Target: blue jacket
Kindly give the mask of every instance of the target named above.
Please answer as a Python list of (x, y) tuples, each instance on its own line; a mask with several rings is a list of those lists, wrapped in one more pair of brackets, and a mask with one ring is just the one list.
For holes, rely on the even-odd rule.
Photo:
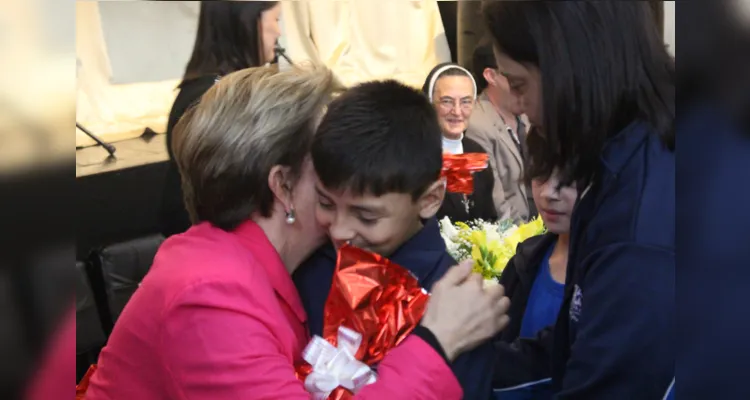
[(750, 349), (750, 315), (746, 308), (750, 278), (750, 189), (750, 125), (741, 125), (729, 111), (722, 108), (722, 102), (712, 99), (681, 105), (677, 128), (679, 143), (678, 176), (678, 216), (679, 234), (680, 294), (677, 318), (681, 333), (675, 338), (679, 350), (679, 382), (676, 388), (676, 398), (681, 399), (750, 399), (750, 386), (747, 381)]
[(521, 339), (511, 344), (498, 343), (495, 378), (505, 378), (504, 387), (510, 387), (551, 377), (557, 399), (663, 399), (675, 375), (675, 156), (645, 124), (637, 122), (630, 125), (607, 143), (601, 157), (601, 172), (586, 192), (582, 191), (573, 213), (565, 296), (555, 327), (543, 331), (534, 339)]
[[(418, 279), (422, 287), (429, 291), (434, 283), (440, 279), (448, 269), (457, 263), (448, 254), (440, 232), (437, 220), (433, 218), (427, 221), (422, 229), (389, 257), (390, 260), (410, 270)], [(330, 244), (320, 249), (309, 259), (298, 268), (293, 277), (307, 313), (310, 331), (314, 335), (322, 335), (324, 306), (331, 286), (336, 260), (336, 252)], [(489, 342), (473, 350), (458, 357), (451, 366), (464, 391), (464, 399), (490, 399), (492, 391), (491, 386), (492, 366), (494, 358), (492, 346)]]

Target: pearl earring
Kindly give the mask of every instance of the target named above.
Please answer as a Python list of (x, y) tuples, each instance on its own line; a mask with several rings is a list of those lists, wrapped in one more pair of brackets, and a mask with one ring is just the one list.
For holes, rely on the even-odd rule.
[(289, 225), (291, 225), (295, 223), (296, 219), (295, 212), (293, 208), (292, 209), (286, 212), (286, 223)]

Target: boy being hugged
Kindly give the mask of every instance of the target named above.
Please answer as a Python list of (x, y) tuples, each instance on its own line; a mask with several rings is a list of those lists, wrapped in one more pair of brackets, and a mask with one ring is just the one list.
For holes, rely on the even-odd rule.
[[(328, 233), (331, 241), (320, 249), (295, 272), (294, 279), (306, 311), (311, 335), (322, 335), (324, 306), (331, 287), (336, 261), (336, 250), (346, 242), (381, 255), (411, 271), (427, 291), (456, 263), (448, 254), (435, 217), (445, 197), (445, 184), (441, 178), (442, 162), (442, 137), (435, 110), (423, 94), (393, 80), (362, 83), (350, 89), (331, 103), (319, 127), (311, 149), (313, 163), (319, 178), (316, 188), (319, 197), (316, 212), (317, 220)], [(451, 366), (462, 386), (465, 399), (488, 399), (492, 396), (491, 382), (493, 359), (493, 346), (489, 342), (460, 356)]]

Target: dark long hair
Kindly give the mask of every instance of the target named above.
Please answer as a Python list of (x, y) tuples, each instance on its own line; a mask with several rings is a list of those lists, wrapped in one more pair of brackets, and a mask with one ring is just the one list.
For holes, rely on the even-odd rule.
[(260, 66), (262, 62), (263, 51), (260, 30), (261, 13), (277, 5), (277, 1), (202, 1), (196, 38), (192, 54), (183, 78), (183, 82), (206, 75), (218, 75), (222, 76), (241, 69)]
[(648, 2), (632, 1), (522, 1), (486, 1), (483, 10), (488, 28), (499, 50), (519, 63), (538, 67), (541, 74), (543, 118), (541, 129), (545, 138), (529, 146), (532, 170), (526, 172), (534, 178), (547, 179), (557, 167), (561, 171), (563, 182), (584, 184), (592, 180), (600, 167), (599, 157), (606, 142), (634, 121), (645, 121), (670, 149), (674, 149), (675, 85), (674, 60), (668, 55)]

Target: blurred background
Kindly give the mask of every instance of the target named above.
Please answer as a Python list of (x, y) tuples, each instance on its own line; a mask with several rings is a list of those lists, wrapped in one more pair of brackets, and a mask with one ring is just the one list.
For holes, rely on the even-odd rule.
[[(71, 208), (74, 203), (74, 178), (71, 174), (74, 161), (74, 138), (71, 130), (75, 120), (75, 2), (71, 0), (11, 0), (1, 2), (0, 24), (0, 116), (0, 233), (0, 356), (0, 398), (9, 399), (28, 397), (26, 388), (46, 363), (60, 378), (72, 381), (75, 373), (72, 365), (66, 369), (41, 361), (49, 354), (50, 342), (62, 340), (72, 344), (70, 333), (63, 334), (62, 325), (75, 327), (69, 323), (74, 307), (74, 269), (75, 243)], [(67, 347), (66, 356), (53, 358), (73, 362), (75, 354), (74, 347)]]
[[(97, 355), (125, 302), (145, 273), (161, 240), (158, 217), (168, 158), (165, 136), (168, 115), (194, 45), (200, 3), (188, 1), (128, 1), (3, 0), (0, 15), (0, 178), (0, 319), (0, 399), (31, 397), (27, 388), (37, 381), (54, 385), (56, 379), (72, 392), (76, 382)], [(483, 36), (479, 2), (375, 0), (339, 1), (316, 0), (314, 5), (309, 1), (284, 1), (280, 44), (293, 62), (316, 61), (329, 65), (345, 86), (372, 79), (393, 78), (418, 87), (431, 67), (440, 62), (453, 61), (469, 67), (471, 52)], [(657, 23), (662, 27), (665, 45), (676, 55), (676, 2), (651, 1)], [(750, 0), (719, 2), (732, 8), (730, 14), (746, 28), (750, 7)], [(723, 65), (734, 64), (736, 47), (715, 46), (716, 57), (722, 56)], [(696, 18), (683, 24), (699, 32), (713, 21)], [(117, 149), (113, 156), (74, 123)], [(54, 398), (68, 398), (73, 393), (58, 394)], [(740, 29), (733, 36), (747, 34)]]

